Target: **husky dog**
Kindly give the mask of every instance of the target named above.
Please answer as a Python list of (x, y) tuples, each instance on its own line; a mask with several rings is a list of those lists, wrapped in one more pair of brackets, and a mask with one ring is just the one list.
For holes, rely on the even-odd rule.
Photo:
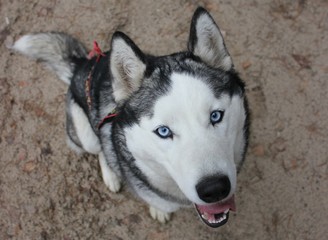
[(243, 81), (238, 77), (220, 31), (210, 14), (204, 8), (198, 8), (194, 14), (191, 24), (188, 50), (165, 56), (156, 57), (142, 52), (131, 39), (121, 32), (114, 33), (111, 42), (111, 50), (103, 53), (95, 46), (94, 57), (90, 56), (82, 43), (67, 34), (55, 32), (25, 35), (13, 44), (12, 49), (43, 63), (49, 68), (63, 81), (68, 84), (66, 106), (68, 143), (76, 150), (98, 155), (104, 182), (113, 193), (119, 191), (123, 181), (138, 196), (149, 204), (151, 217), (165, 223), (170, 219), (170, 214), (181, 207), (193, 205), (204, 223), (211, 227), (219, 227), (227, 222), (230, 210), (235, 211), (236, 174), (243, 162), (248, 142), (248, 110)]

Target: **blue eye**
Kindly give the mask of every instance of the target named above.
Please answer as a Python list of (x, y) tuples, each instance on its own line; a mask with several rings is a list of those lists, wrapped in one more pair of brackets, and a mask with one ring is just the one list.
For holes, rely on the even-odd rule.
[(210, 116), (210, 120), (213, 126), (214, 125), (222, 121), (224, 115), (224, 111), (216, 110), (212, 112)]
[(171, 138), (173, 137), (173, 133), (172, 132), (168, 127), (165, 126), (161, 126), (157, 128), (154, 132), (160, 137), (165, 139), (166, 138)]

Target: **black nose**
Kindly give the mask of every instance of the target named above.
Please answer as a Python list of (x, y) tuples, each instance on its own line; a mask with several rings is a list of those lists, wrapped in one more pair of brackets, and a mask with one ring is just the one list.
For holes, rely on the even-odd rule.
[(207, 203), (212, 203), (217, 202), (224, 199), (225, 198), (229, 195), (231, 189), (231, 185), (230, 181), (228, 177), (224, 175), (216, 175), (218, 176), (213, 176), (207, 177), (201, 180), (196, 186), (196, 190), (200, 199)]

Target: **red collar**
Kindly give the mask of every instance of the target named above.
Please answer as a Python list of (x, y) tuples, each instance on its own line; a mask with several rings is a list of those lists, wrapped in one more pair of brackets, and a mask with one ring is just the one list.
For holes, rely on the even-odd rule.
[(99, 131), (101, 127), (107, 123), (111, 123), (118, 114), (116, 111), (117, 111), (116, 108), (114, 109), (106, 116), (101, 120), (97, 126), (97, 127)]
[[(101, 50), (97, 42), (95, 40), (93, 43), (93, 48), (88, 55), (88, 59), (90, 60), (91, 59), (95, 56), (97, 56), (95, 64), (92, 67), (88, 75), (88, 77), (86, 81), (85, 82), (85, 90), (86, 98), (89, 110), (90, 112), (92, 103), (91, 92), (91, 84), (92, 78), (96, 64), (100, 61), (100, 58), (106, 56)], [(113, 109), (112, 111), (99, 122), (97, 126), (98, 130), (105, 124), (108, 123), (112, 122), (113, 120), (118, 114), (116, 111), (116, 109)]]

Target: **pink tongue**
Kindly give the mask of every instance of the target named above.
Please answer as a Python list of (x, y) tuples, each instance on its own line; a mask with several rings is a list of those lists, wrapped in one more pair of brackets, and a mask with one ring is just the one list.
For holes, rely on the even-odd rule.
[(221, 213), (227, 210), (227, 209), (229, 210), (236, 211), (236, 208), (234, 198), (234, 194), (231, 198), (226, 201), (221, 203), (217, 203), (209, 205), (197, 205), (198, 210), (202, 213), (207, 212), (205, 213), (212, 214), (216, 214)]

